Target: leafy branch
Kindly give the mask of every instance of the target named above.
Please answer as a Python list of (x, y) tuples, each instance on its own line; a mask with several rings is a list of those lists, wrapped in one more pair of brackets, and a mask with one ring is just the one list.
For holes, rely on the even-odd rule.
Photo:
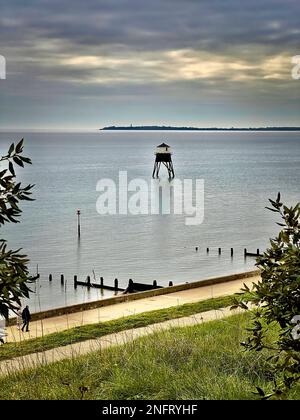
[[(261, 257), (257, 257), (256, 266), (261, 270), (261, 280), (250, 289), (245, 285), (239, 294), (235, 295), (234, 307), (239, 307), (245, 309), (251, 309), (252, 317), (251, 326), (246, 330), (250, 333), (245, 342), (241, 343), (245, 349), (252, 351), (261, 351), (266, 349), (272, 352), (270, 359), (273, 365), (274, 373), (278, 379), (274, 384), (274, 389), (267, 397), (275, 396), (281, 398), (285, 396), (289, 390), (299, 382), (300, 378), (300, 333), (298, 339), (293, 336), (296, 327), (300, 329), (300, 325), (295, 326), (294, 317), (300, 315), (300, 202), (293, 207), (288, 207), (282, 203), (279, 192), (276, 201), (270, 200), (271, 207), (266, 207), (280, 216), (281, 222), (277, 223), (282, 229), (276, 238), (270, 240), (270, 246)], [(259, 390), (258, 395), (265, 399), (266, 395), (263, 390)]]
[[(21, 249), (15, 250), (8, 250), (5, 239), (0, 239), (0, 314), (8, 319), (9, 310), (16, 311), (21, 302), (21, 298), (28, 297), (30, 291), (28, 284), (34, 281), (37, 277), (30, 277), (27, 265), (29, 261), (26, 255), (20, 253)], [(20, 208), (20, 201), (32, 201), (31, 195), (31, 191), (34, 185), (30, 184), (24, 187), (20, 183), (16, 181), (15, 165), (22, 167), (26, 164), (31, 164), (31, 160), (27, 157), (23, 156), (23, 138), (19, 143), (11, 145), (7, 154), (1, 157), (0, 160), (7, 168), (0, 171), (0, 227), (6, 223), (19, 223), (19, 218), (22, 212)]]

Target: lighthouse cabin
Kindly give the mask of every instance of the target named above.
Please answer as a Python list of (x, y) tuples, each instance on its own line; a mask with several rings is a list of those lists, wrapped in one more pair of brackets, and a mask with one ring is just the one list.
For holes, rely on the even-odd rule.
[(165, 143), (161, 143), (163, 144), (158, 145), (155, 152), (155, 155), (162, 154), (172, 154), (170, 146)]

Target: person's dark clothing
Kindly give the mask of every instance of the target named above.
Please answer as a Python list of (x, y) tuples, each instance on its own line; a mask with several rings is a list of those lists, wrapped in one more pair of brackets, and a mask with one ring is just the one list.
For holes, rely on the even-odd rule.
[(29, 324), (31, 317), (29, 310), (26, 306), (22, 312), (22, 317), (23, 321), (22, 332), (26, 326), (26, 332), (30, 331), (29, 330)]

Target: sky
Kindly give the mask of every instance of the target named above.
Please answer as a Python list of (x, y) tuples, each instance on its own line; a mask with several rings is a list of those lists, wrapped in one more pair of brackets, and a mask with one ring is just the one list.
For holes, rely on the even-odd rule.
[(6, 59), (6, 79), (0, 79), (0, 129), (72, 129), (94, 130), (107, 125), (149, 124), (197, 126), (201, 127), (300, 126), (300, 81), (292, 78), (292, 57), (300, 54), (300, 0), (143, 0), (8, 0), (0, 0), (0, 55)]

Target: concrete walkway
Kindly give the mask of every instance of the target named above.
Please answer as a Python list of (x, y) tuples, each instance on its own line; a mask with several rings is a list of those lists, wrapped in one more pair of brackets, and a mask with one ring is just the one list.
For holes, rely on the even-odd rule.
[(115, 304), (110, 306), (63, 315), (33, 322), (30, 325), (30, 333), (22, 332), (15, 326), (7, 327), (7, 342), (19, 342), (27, 339), (39, 337), (56, 332), (79, 326), (107, 321), (145, 312), (167, 308), (174, 306), (185, 304), (232, 294), (239, 291), (243, 286), (244, 283), (251, 287), (253, 282), (257, 282), (261, 276), (255, 276), (228, 282), (181, 291), (132, 301)]
[(4, 376), (15, 373), (22, 370), (32, 368), (36, 368), (43, 365), (70, 358), (77, 357), (95, 351), (101, 351), (107, 348), (131, 342), (138, 338), (157, 332), (166, 330), (177, 327), (182, 327), (191, 326), (213, 320), (219, 320), (239, 312), (241, 310), (230, 311), (229, 307), (224, 309), (214, 310), (185, 317), (154, 324), (144, 327), (132, 329), (104, 336), (100, 338), (90, 340), (52, 349), (46, 351), (27, 355), (0, 362), (0, 376)]

